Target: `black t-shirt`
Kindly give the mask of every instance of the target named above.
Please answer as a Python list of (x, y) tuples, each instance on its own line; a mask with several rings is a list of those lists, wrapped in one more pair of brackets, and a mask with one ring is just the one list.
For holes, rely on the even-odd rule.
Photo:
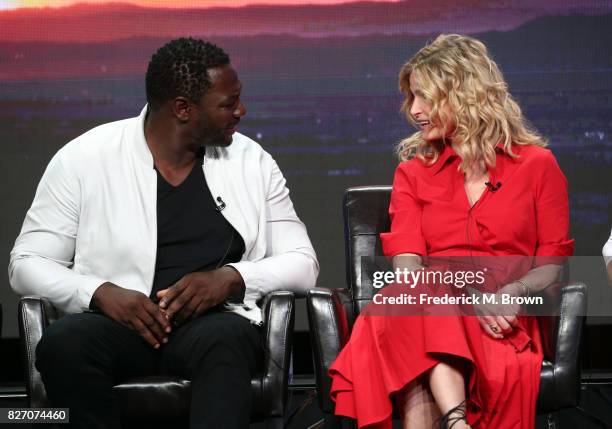
[(245, 249), (244, 241), (240, 235), (220, 212), (206, 183), (202, 168), (202, 158), (197, 159), (191, 172), (183, 182), (175, 187), (168, 183), (157, 170), (157, 224), (158, 236), (155, 274), (151, 298), (156, 301), (156, 292), (171, 286), (185, 275), (192, 272), (213, 270), (227, 263), (240, 261)]

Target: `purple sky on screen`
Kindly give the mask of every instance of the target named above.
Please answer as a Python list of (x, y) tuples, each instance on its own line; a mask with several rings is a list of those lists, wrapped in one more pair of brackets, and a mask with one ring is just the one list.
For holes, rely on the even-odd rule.
[(366, 34), (430, 34), (442, 31), (461, 31), (471, 33), (494, 30), (506, 31), (537, 17), (551, 15), (582, 14), (602, 14), (612, 11), (612, 3), (608, 1), (574, 1), (562, 2), (547, 0), (505, 0), (492, 2), (488, 0), (457, 1), (451, 0), (428, 1), (424, 0), (412, 0), (389, 3), (379, 2), (357, 2), (333, 5), (263, 5), (240, 7), (208, 8), (152, 8), (120, 3), (86, 4), (57, 8), (4, 10), (0, 12), (0, 41), (22, 42), (31, 41), (56, 42), (101, 42), (136, 37), (175, 37), (187, 34), (205, 37), (218, 36), (245, 36), (259, 34), (289, 34), (303, 37), (360, 36)]

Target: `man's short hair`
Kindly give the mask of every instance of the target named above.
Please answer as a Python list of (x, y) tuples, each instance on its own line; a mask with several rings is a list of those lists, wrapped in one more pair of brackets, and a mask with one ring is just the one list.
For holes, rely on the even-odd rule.
[(197, 104), (206, 90), (212, 85), (208, 74), (208, 69), (225, 66), (230, 63), (229, 56), (220, 48), (214, 44), (197, 39), (189, 38), (179, 38), (169, 42), (157, 50), (149, 62), (146, 77), (146, 91), (147, 101), (151, 109), (156, 110), (165, 102), (179, 96), (183, 96)]

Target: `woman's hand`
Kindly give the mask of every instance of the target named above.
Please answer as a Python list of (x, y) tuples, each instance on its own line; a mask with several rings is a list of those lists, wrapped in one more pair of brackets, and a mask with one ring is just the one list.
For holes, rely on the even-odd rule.
[(481, 315), (477, 315), (478, 319), (483, 330), (491, 337), (497, 339), (503, 339), (505, 335), (509, 334), (519, 325), (516, 316), (509, 316), (507, 315), (503, 316)]
[(503, 339), (505, 335), (510, 334), (518, 325), (517, 315), (520, 310), (520, 305), (516, 304), (502, 304), (502, 295), (520, 296), (520, 284), (512, 283), (505, 286), (495, 294), (486, 294), (489, 299), (485, 300), (485, 294), (481, 295), (479, 304), (475, 305), (475, 310), (480, 324), (483, 330), (491, 337), (497, 339)]

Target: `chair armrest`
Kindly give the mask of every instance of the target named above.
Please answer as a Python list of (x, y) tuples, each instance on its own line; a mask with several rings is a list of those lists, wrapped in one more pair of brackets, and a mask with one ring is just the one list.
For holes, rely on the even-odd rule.
[(328, 374), (328, 370), (345, 344), (348, 340), (353, 319), (351, 295), (349, 289), (330, 289), (316, 288), (309, 291), (307, 298), (307, 309), (309, 321), (311, 345), (313, 351), (315, 375), (318, 392), (318, 399), (321, 410), (328, 413), (334, 411), (334, 404), (330, 397), (331, 379)]
[(269, 411), (269, 415), (283, 416), (287, 400), (289, 371), (291, 360), (292, 345), (295, 313), (295, 300), (293, 292), (277, 291), (269, 294), (263, 300), (263, 329), (265, 353), (262, 388), (267, 405), (265, 409)]
[(587, 286), (582, 283), (572, 283), (562, 289), (559, 323), (557, 330), (554, 367), (557, 395), (560, 401), (556, 407), (560, 408), (578, 405), (580, 382), (580, 349), (586, 313), (587, 299)]
[(576, 406), (579, 400), (580, 380), (580, 350), (586, 313), (587, 297), (587, 286), (582, 283), (571, 283), (561, 289), (561, 293), (558, 317), (546, 316), (539, 318), (541, 332), (545, 355), (545, 360), (542, 371), (547, 377), (552, 378), (552, 383), (542, 383), (538, 401), (538, 411), (542, 412)]
[(30, 407), (47, 407), (48, 403), (45, 389), (40, 374), (35, 366), (35, 351), (46, 327), (51, 323), (57, 319), (57, 312), (53, 306), (47, 299), (36, 296), (26, 296), (20, 299), (18, 306), (18, 312), (20, 339), (20, 345), (22, 353), (22, 360), (24, 363), (26, 386)]

